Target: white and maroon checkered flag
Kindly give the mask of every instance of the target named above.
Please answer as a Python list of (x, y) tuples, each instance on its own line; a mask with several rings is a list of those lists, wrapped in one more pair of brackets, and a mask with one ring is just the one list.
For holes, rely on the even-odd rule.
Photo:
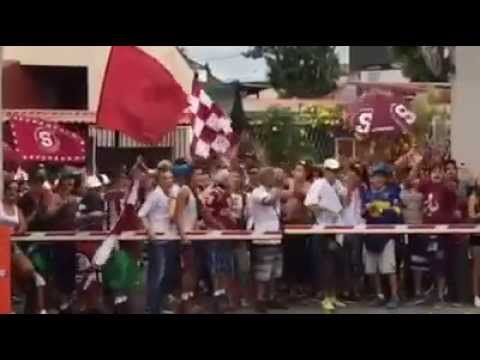
[(192, 155), (201, 157), (206, 159), (215, 154), (222, 155), (227, 155), (237, 140), (231, 125), (231, 120), (217, 104), (213, 102), (195, 77), (192, 88), (192, 93), (189, 99), (190, 106), (189, 110), (192, 116), (193, 136), (191, 147)]

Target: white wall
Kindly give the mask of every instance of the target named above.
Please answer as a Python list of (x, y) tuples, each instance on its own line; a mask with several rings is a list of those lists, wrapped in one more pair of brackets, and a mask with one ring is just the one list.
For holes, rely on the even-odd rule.
[(365, 82), (401, 82), (399, 83), (406, 82), (410, 81), (403, 76), (401, 70), (391, 69), (393, 70), (374, 70), (362, 71), (360, 75), (360, 81)]
[[(89, 110), (96, 111), (98, 104), (98, 99), (100, 94), (104, 71), (107, 63), (110, 46), (4, 46), (4, 59), (9, 60), (17, 60), (24, 65), (88, 66), (88, 83), (89, 87), (88, 96)], [(139, 46), (146, 52), (161, 62), (173, 75), (186, 92), (190, 94), (193, 77), (193, 72), (183, 58), (173, 46)]]
[(480, 172), (480, 46), (457, 46), (456, 51), (456, 75), (453, 84), (452, 109), (452, 128), (451, 132), (452, 152), (454, 158), (459, 162), (465, 162), (470, 169), (476, 174)]

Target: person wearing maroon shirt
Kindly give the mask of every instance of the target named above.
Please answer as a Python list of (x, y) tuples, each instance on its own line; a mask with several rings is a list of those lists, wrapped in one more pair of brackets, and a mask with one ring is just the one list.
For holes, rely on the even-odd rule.
[[(229, 182), (229, 171), (225, 169), (220, 169), (215, 173), (213, 184), (206, 189), (202, 194), (203, 210), (202, 217), (208, 230), (229, 230), (237, 228), (235, 220), (231, 210), (232, 204)], [(227, 291), (233, 269), (233, 256), (231, 244), (226, 241), (219, 241), (215, 240), (208, 244), (207, 253), (209, 273), (212, 280), (215, 312), (221, 313), (227, 311), (232, 303), (231, 299), (229, 299)]]
[[(431, 168), (430, 179), (420, 185), (419, 190), (423, 195), (425, 200), (423, 222), (425, 224), (449, 224), (455, 221), (455, 212), (457, 201), (457, 197), (454, 191), (444, 183), (445, 174), (443, 165), (439, 164)], [(448, 237), (443, 235), (427, 235), (426, 250), (429, 256), (431, 269), (436, 281), (437, 289), (437, 296), (436, 300), (441, 304), (444, 299), (446, 280), (446, 274)]]
[[(450, 301), (463, 303), (468, 302), (469, 292), (469, 286), (468, 279), (469, 275), (468, 246), (469, 235), (456, 234), (451, 236), (451, 241), (448, 242), (448, 266), (447, 277), (448, 297)], [(459, 223), (468, 223), (468, 197), (471, 185), (467, 181), (463, 181), (459, 178), (458, 171), (458, 167), (456, 161), (452, 159), (445, 162), (445, 174), (446, 184), (456, 193), (457, 197), (454, 222)]]

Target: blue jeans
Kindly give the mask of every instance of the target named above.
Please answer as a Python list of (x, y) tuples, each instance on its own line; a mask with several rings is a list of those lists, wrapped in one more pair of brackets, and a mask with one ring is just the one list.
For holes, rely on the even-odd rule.
[(148, 245), (148, 259), (147, 282), (147, 307), (150, 313), (157, 314), (161, 313), (165, 300), (166, 296), (174, 291), (177, 281), (179, 262), (178, 245), (173, 241), (168, 242), (153, 242)]
[(207, 260), (210, 276), (215, 276), (219, 274), (232, 275), (234, 268), (234, 259), (233, 255), (232, 246), (228, 241), (213, 241), (208, 243), (207, 252)]

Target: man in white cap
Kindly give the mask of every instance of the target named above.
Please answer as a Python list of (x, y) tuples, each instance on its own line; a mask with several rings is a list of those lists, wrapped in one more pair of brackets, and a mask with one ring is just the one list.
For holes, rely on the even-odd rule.
[[(317, 224), (322, 225), (335, 225), (340, 223), (340, 215), (343, 208), (343, 200), (346, 195), (346, 190), (337, 177), (341, 167), (339, 162), (335, 159), (326, 159), (323, 165), (324, 177), (318, 179), (313, 183), (308, 192), (304, 203), (315, 215)], [(340, 245), (335, 236), (319, 236), (314, 239), (312, 248), (313, 252), (312, 256), (315, 269), (315, 274), (316, 280), (320, 283), (324, 293), (324, 298), (322, 302), (322, 306), (325, 311), (333, 311), (337, 307), (343, 307), (346, 305), (337, 300), (336, 295), (336, 280), (339, 268), (341, 266), (339, 257)]]

